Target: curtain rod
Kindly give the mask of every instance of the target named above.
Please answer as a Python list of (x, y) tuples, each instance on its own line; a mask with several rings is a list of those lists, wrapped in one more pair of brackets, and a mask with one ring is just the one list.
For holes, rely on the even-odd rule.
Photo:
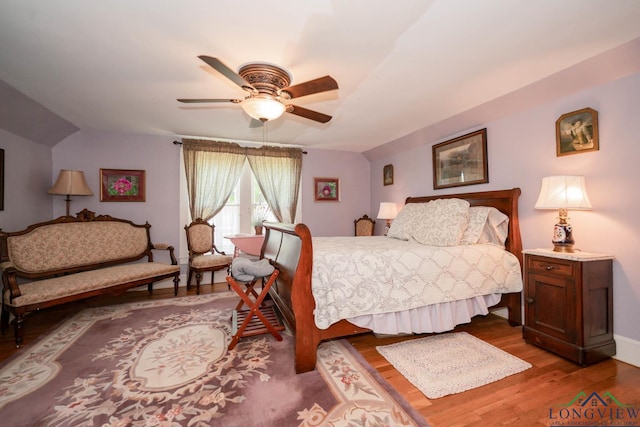
[[(176, 145), (181, 145), (184, 144), (180, 141), (173, 141), (173, 144)], [(302, 153), (304, 154), (308, 154), (306, 150), (305, 152), (303, 149)]]

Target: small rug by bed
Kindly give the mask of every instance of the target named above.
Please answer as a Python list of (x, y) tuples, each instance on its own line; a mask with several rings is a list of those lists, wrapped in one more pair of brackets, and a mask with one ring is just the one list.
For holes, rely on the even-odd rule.
[(429, 398), (437, 398), (479, 387), (531, 368), (530, 364), (479, 339), (465, 332), (456, 332), (405, 341), (376, 348), (396, 369)]
[(242, 339), (232, 351), (227, 351), (231, 328), (231, 314), (239, 298), (234, 293), (221, 293), (149, 301), (86, 309), (63, 322), (45, 337), (27, 346), (0, 366), (0, 418), (2, 425), (19, 426), (323, 426), (380, 425), (425, 426), (426, 422), (364, 360), (346, 340), (331, 341), (321, 346), (316, 371), (295, 375), (293, 360), (293, 338), (285, 333), (279, 343), (269, 334)]

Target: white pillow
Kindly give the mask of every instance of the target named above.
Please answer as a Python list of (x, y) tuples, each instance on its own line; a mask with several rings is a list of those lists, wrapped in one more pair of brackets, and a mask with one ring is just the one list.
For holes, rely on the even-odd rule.
[(461, 239), (460, 244), (463, 245), (474, 244), (478, 243), (480, 237), (484, 229), (489, 213), (490, 208), (482, 206), (469, 207), (469, 221)]
[(441, 199), (433, 200), (426, 204), (424, 204), (414, 219), (414, 227), (411, 237), (418, 242), (426, 245), (437, 246), (451, 246), (458, 245), (467, 226), (469, 219), (469, 203), (464, 200), (452, 198), (453, 199)]
[(415, 203), (409, 203), (402, 208), (396, 217), (392, 222), (389, 230), (386, 236), (402, 240), (409, 240), (413, 229), (414, 218), (421, 204)]
[(495, 208), (490, 208), (486, 223), (478, 240), (478, 243), (493, 243), (505, 247), (505, 243), (508, 236), (509, 217)]

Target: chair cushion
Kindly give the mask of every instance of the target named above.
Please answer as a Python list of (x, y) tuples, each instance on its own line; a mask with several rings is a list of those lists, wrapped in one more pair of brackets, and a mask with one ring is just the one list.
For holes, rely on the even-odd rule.
[(232, 261), (232, 256), (213, 254), (206, 254), (194, 257), (191, 261), (191, 266), (194, 268), (200, 269), (218, 267), (229, 265)]

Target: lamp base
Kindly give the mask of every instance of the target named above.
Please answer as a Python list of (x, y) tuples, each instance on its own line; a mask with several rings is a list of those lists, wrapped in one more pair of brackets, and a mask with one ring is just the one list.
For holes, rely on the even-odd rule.
[(572, 226), (565, 222), (561, 221), (560, 223), (554, 225), (554, 232), (552, 242), (554, 245), (554, 251), (557, 252), (573, 253), (574, 252), (573, 248), (575, 241), (572, 236)]

